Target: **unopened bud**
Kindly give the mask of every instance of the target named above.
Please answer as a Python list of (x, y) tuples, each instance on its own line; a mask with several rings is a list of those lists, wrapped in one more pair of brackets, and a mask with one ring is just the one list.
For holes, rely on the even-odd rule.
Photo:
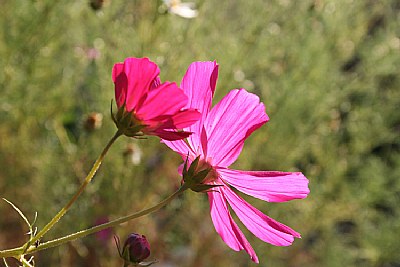
[(130, 234), (126, 240), (124, 244), (122, 254), (125, 260), (126, 260), (133, 263), (137, 263), (141, 262), (150, 256), (150, 246), (145, 236), (144, 235), (136, 234)]
[(150, 245), (147, 240), (145, 236), (140, 234), (132, 233), (127, 238), (125, 242), (121, 251), (120, 247), (119, 238), (115, 237), (116, 242), (120, 256), (125, 262), (124, 266), (131, 266), (129, 265), (138, 266), (150, 266), (157, 261), (145, 262), (142, 261), (149, 257), (150, 253)]

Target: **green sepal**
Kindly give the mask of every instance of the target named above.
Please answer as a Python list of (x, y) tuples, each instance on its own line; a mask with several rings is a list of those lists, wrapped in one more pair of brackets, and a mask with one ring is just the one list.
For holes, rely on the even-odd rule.
[(184, 163), (183, 169), (182, 171), (182, 175), (184, 179), (187, 175), (188, 174), (187, 165), (189, 157), (189, 151), (188, 154)]
[(209, 168), (208, 168), (197, 173), (195, 174), (197, 175), (192, 176), (192, 180), (197, 183), (202, 183), (212, 169), (211, 167)]
[(202, 193), (202, 192), (206, 192), (215, 187), (223, 186), (221, 185), (211, 185), (203, 184), (199, 184), (197, 185), (191, 186), (190, 189), (195, 192)]
[(123, 130), (123, 134), (129, 137), (134, 137), (141, 136), (145, 135), (140, 131), (147, 126), (143, 125), (136, 125), (136, 126)]
[(130, 254), (129, 249), (125, 248), (124, 248), (122, 252), (122, 257), (125, 261), (130, 262)]
[(125, 104), (123, 104), (118, 110), (115, 117), (117, 122), (121, 121), (123, 114), (124, 116), (125, 110)]
[(125, 114), (124, 112), (120, 120), (118, 120), (118, 124), (120, 124), (117, 126), (120, 126), (125, 129), (131, 128), (130, 127), (132, 123), (132, 114), (127, 112)]
[(111, 99), (110, 111), (111, 117), (113, 121), (115, 124), (116, 126), (117, 124), (117, 123), (113, 110), (113, 99)]
[(187, 173), (187, 175), (189, 178), (193, 177), (194, 174), (199, 162), (200, 156), (198, 156), (191, 164)]
[(144, 136), (144, 134), (142, 130), (148, 126), (149, 125), (139, 124), (138, 125), (138, 121), (136, 121), (134, 116), (132, 112), (128, 112), (125, 108), (125, 104), (118, 108), (118, 110), (116, 114), (113, 113), (112, 106), (111, 107), (111, 116), (120, 133), (129, 137), (139, 138), (143, 136)]

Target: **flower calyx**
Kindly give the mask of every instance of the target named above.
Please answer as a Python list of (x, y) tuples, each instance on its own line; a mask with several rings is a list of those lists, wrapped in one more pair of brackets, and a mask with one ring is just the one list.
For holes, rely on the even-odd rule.
[(208, 180), (214, 175), (214, 171), (212, 167), (208, 163), (202, 162), (200, 164), (200, 155), (188, 166), (188, 157), (187, 157), (183, 167), (182, 176), (183, 174), (183, 187), (188, 188), (195, 192), (206, 192), (210, 190), (215, 187), (219, 186), (221, 185), (210, 184), (206, 184), (207, 180)]
[(117, 127), (120, 133), (129, 137), (133, 137), (135, 138), (142, 137), (144, 134), (142, 130), (148, 126), (144, 124), (142, 124), (142, 123), (135, 115), (133, 111), (127, 111), (125, 107), (125, 104), (118, 108), (118, 110), (116, 114), (115, 115), (112, 109), (112, 103), (111, 105), (111, 116), (113, 121)]

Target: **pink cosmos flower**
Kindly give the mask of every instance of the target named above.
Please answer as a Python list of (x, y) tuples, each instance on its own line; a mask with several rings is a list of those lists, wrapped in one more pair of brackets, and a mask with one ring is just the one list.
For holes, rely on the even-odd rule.
[[(99, 242), (101, 242), (103, 246), (106, 246), (111, 238), (113, 234), (113, 229), (111, 228), (107, 228), (96, 233), (95, 235)], [(109, 221), (109, 219), (107, 216), (103, 216), (96, 219), (95, 224), (96, 226), (99, 225), (110, 222)]]
[(122, 63), (118, 63), (113, 66), (112, 76), (115, 86), (115, 94), (117, 105), (119, 109), (124, 109), (124, 116), (121, 116), (120, 120), (124, 119), (125, 113), (130, 113), (128, 122), (125, 120), (124, 133), (130, 136), (138, 136), (137, 132), (139, 131), (144, 134), (155, 135), (167, 140), (175, 140), (188, 137), (191, 133), (177, 130), (191, 125), (199, 119), (200, 115), (198, 111), (192, 108), (184, 108), (187, 104), (188, 98), (180, 88), (174, 83), (169, 82), (161, 83), (159, 77), (159, 70), (158, 66), (147, 58), (128, 58)]
[(172, 141), (164, 140), (165, 144), (182, 156), (185, 161), (188, 156), (189, 163), (199, 156), (198, 170), (212, 168), (202, 183), (208, 185), (218, 185), (207, 192), (209, 199), (211, 217), (216, 230), (227, 245), (236, 251), (245, 250), (254, 262), (259, 262), (255, 252), (231, 216), (228, 206), (229, 205), (244, 225), (256, 236), (265, 242), (278, 246), (286, 246), (291, 245), (295, 237), (300, 238), (300, 234), (285, 225), (274, 220), (249, 204), (230, 187), (233, 187), (244, 193), (269, 202), (281, 202), (305, 198), (309, 192), (307, 179), (301, 172), (257, 171), (248, 171), (234, 170), (228, 168), (238, 157), (243, 147), (245, 139), (253, 132), (269, 120), (264, 107), (257, 96), (242, 89), (232, 91), (210, 110), (212, 98), (214, 93), (218, 74), (218, 65), (214, 62), (196, 62), (191, 64), (182, 81), (181, 87), (189, 97), (187, 108), (196, 108), (202, 113), (200, 120), (184, 130), (193, 132), (186, 142), (182, 140)]

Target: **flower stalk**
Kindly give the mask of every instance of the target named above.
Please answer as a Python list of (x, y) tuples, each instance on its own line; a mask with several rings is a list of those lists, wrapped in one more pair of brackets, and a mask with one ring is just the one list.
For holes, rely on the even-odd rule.
[[(182, 186), (176, 191), (168, 197), (154, 206), (132, 214), (116, 219), (112, 221), (95, 226), (63, 237), (39, 244), (38, 246), (32, 245), (28, 248), (26, 250), (25, 254), (31, 254), (38, 251), (57, 246), (86, 236), (103, 230), (112, 227), (119, 225), (130, 220), (138, 218), (147, 215), (156, 211), (160, 209), (168, 204), (176, 197), (184, 192), (187, 188)], [(16, 248), (0, 251), (0, 257), (4, 258), (9, 257), (16, 257), (21, 254), (24, 250), (24, 246)]]
[(53, 217), (49, 223), (31, 239), (30, 239), (26, 245), (26, 250), (32, 244), (39, 240), (59, 221), (63, 215), (65, 215), (70, 208), (82, 193), (85, 189), (87, 185), (91, 182), (97, 171), (100, 167), (104, 158), (107, 153), (109, 149), (119, 136), (123, 134), (119, 131), (117, 131), (114, 136), (113, 136), (105, 147), (100, 155), (95, 162), (92, 168), (81, 185), (76, 193), (72, 197), (66, 205)]

